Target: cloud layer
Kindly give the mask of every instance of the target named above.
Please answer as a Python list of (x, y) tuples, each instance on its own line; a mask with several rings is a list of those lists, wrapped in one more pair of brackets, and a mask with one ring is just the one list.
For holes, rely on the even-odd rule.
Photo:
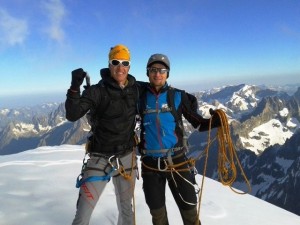
[[(13, 46), (20, 45), (27, 41), (28, 37), (33, 31), (34, 27), (31, 21), (35, 21), (37, 17), (33, 14), (26, 15), (26, 17), (12, 15), (14, 13), (0, 6), (0, 48), (8, 48)], [(45, 20), (39, 18), (39, 21), (45, 21), (44, 23), (40, 23), (39, 27), (37, 27), (38, 30), (42, 30), (47, 36), (48, 38), (57, 42), (62, 43), (65, 39), (65, 31), (63, 28), (63, 22), (66, 17), (66, 10), (61, 0), (48, 0), (46, 1), (42, 1), (38, 7), (43, 10), (38, 10), (41, 14), (41, 18), (45, 18)]]
[(15, 17), (10, 14), (5, 10), (0, 8), (0, 42), (1, 46), (13, 46), (18, 44), (22, 44), (25, 40), (29, 33), (29, 30), (28, 23), (26, 20)]
[(42, 6), (45, 11), (44, 11), (49, 20), (49, 26), (47, 26), (46, 31), (49, 35), (50, 38), (54, 40), (62, 43), (65, 37), (65, 32), (62, 27), (63, 21), (66, 15), (66, 11), (64, 6), (62, 2), (59, 0), (51, 0), (49, 1), (42, 2)]

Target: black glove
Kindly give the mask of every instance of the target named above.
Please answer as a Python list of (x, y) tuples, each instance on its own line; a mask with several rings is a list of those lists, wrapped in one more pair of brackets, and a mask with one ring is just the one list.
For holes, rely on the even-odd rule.
[[(214, 128), (219, 127), (221, 126), (221, 122), (219, 117), (217, 113), (215, 113), (215, 112), (211, 107), (209, 110), (210, 115), (211, 113), (212, 118), (211, 125), (211, 129)], [(210, 119), (203, 119), (200, 124), (200, 126), (198, 130), (200, 131), (198, 132), (208, 131), (209, 129)]]
[(211, 107), (209, 110), (210, 115), (213, 116), (215, 113), (215, 109), (214, 111)]
[(81, 68), (77, 69), (72, 71), (72, 78), (71, 85), (70, 89), (74, 91), (80, 91), (80, 86), (81, 86), (83, 82), (85, 77), (86, 77), (86, 72)]
[(211, 113), (212, 119), (212, 128), (219, 127), (221, 126), (221, 121), (218, 113), (215, 112), (215, 109), (214, 111), (211, 107), (209, 110), (210, 115)]

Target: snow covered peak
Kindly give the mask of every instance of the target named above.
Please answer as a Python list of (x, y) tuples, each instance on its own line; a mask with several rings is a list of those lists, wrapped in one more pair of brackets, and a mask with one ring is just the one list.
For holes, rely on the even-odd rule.
[(271, 120), (256, 127), (250, 132), (248, 138), (246, 137), (241, 137), (241, 141), (244, 143), (244, 147), (255, 152), (256, 154), (260, 154), (265, 149), (276, 144), (283, 145), (287, 139), (291, 137), (294, 134), (285, 126), (288, 124), (284, 124), (280, 122), (281, 121), (275, 119), (271, 119)]
[(8, 109), (1, 109), (0, 112), (1, 115), (6, 116), (9, 114), (10, 110)]

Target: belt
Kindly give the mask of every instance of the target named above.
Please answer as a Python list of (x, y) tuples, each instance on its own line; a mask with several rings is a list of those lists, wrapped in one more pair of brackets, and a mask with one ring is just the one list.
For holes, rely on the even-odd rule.
[[(184, 147), (175, 147), (173, 148), (168, 149), (152, 150), (142, 150), (142, 153), (146, 154), (144, 156), (144, 157), (147, 156), (152, 153), (152, 154), (159, 153), (166, 153), (166, 156), (164, 157), (157, 157), (153, 156), (154, 159), (155, 157), (158, 161), (158, 169), (161, 171), (163, 171), (168, 168), (162, 169), (160, 167), (161, 158), (163, 160), (167, 160), (169, 164), (169, 165), (173, 165), (173, 159), (174, 159), (183, 155), (186, 148)], [(178, 152), (178, 151), (182, 151), (179, 154), (173, 155), (173, 153)]]
[(185, 147), (173, 147), (175, 148), (164, 149), (154, 150), (150, 150), (142, 149), (141, 153), (142, 151), (142, 153), (147, 155), (148, 154), (154, 154), (163, 153), (161, 154), (165, 153), (170, 154), (171, 152), (171, 154), (185, 149)]

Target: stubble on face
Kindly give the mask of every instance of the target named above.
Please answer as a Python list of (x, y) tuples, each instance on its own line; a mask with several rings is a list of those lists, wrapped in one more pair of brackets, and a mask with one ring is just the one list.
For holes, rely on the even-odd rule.
[(109, 65), (110, 72), (112, 77), (117, 81), (119, 85), (124, 85), (127, 79), (128, 75), (128, 74), (130, 67), (126, 67), (118, 65), (119, 66), (115, 66)]
[[(149, 76), (149, 81), (152, 87), (153, 86), (158, 92), (166, 83), (167, 77), (167, 73), (161, 74), (157, 72), (158, 73), (151, 73), (150, 71)], [(160, 64), (154, 64), (150, 67), (153, 68), (153, 67), (156, 68), (166, 69), (166, 67), (164, 65)]]

